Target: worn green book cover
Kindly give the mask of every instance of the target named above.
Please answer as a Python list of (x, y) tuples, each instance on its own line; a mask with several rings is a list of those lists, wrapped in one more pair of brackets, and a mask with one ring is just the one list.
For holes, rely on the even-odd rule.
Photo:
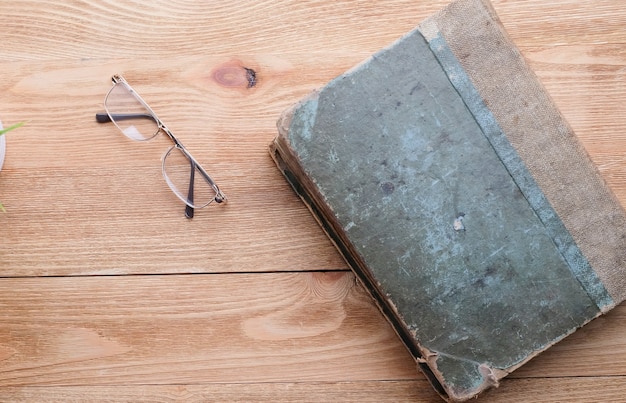
[(448, 400), (461, 401), (475, 396), (536, 355), (625, 299), (626, 219), (623, 208), (606, 185), (576, 137), (505, 32), (487, 0), (458, 0), (419, 25), (415, 30), (314, 93), (284, 113), (278, 123), (279, 134), (271, 146), (272, 157), (370, 293), (438, 392)]

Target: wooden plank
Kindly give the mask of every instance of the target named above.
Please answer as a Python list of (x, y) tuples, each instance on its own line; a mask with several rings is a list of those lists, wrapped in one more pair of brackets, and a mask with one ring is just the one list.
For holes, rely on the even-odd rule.
[[(86, 68), (62, 69), (63, 63), (50, 63), (46, 73), (26, 70), (6, 84), (6, 91), (16, 94), (11, 103), (18, 111), (4, 120), (29, 120), (23, 130), (7, 139), (10, 149), (0, 183), (0, 194), (9, 213), (1, 216), (4, 242), (0, 247), (0, 265), (5, 276), (91, 274), (301, 270), (305, 268), (340, 269), (346, 266), (310, 215), (275, 168), (267, 150), (281, 105), (274, 106), (274, 113), (265, 115), (264, 95), (254, 93), (249, 101), (238, 95), (231, 101), (221, 101), (220, 86), (213, 82), (205, 83), (193, 72), (207, 63), (220, 63), (224, 60), (208, 59), (191, 64), (189, 78), (172, 76), (160, 90), (156, 82), (145, 86), (139, 79), (136, 87), (153, 106), (199, 161), (203, 163), (229, 197), (229, 203), (200, 210), (193, 221), (183, 219), (183, 205), (171, 193), (161, 175), (160, 158), (171, 145), (164, 136), (148, 144), (129, 141), (112, 125), (101, 125), (95, 122), (94, 113), (101, 110), (104, 97), (109, 88), (109, 74), (121, 65), (110, 65), (108, 74), (92, 63)], [(213, 101), (218, 105), (225, 102), (235, 110), (244, 107), (263, 117), (260, 127), (247, 118), (245, 127), (223, 128), (232, 117), (212, 117)], [(58, 122), (76, 122), (77, 129), (55, 131), (54, 135), (41, 135)], [(128, 81), (137, 76), (141, 63), (127, 62), (122, 70), (129, 71)], [(173, 107), (161, 107), (168, 97), (198, 102), (197, 107), (189, 108), (186, 102), (172, 103)], [(54, 103), (59, 94), (76, 84), (83, 90), (65, 95), (64, 103)], [(152, 71), (156, 75), (166, 73), (161, 67)], [(186, 96), (196, 85), (201, 89)], [(23, 102), (31, 95), (33, 102)], [(56, 83), (45, 87), (44, 82)]]
[[(407, 0), (385, 0), (374, 4), (337, 2), (314, 0), (296, 2), (287, 0), (271, 1), (258, 1), (246, 0), (231, 4), (211, 2), (184, 2), (148, 7), (141, 1), (127, 1), (112, 7), (97, 0), (57, 2), (45, 0), (37, 4), (22, 1), (18, 7), (6, 4), (0, 5), (0, 13), (7, 22), (6, 29), (12, 39), (3, 50), (9, 60), (93, 59), (162, 57), (167, 64), (171, 61), (172, 55), (245, 54), (252, 52), (308, 53), (319, 50), (327, 50), (340, 54), (359, 52), (371, 53), (414, 27), (420, 20), (446, 4), (446, 0), (419, 2)], [(32, 37), (32, 33), (44, 30), (45, 34)], [(67, 28), (70, 23), (73, 28), (68, 32)]]
[[(434, 403), (442, 401), (424, 380), (402, 381), (321, 382), (291, 383), (237, 383), (190, 385), (75, 386), (39, 387), (7, 387), (0, 389), (0, 399), (13, 402), (31, 402), (35, 401), (47, 403), (74, 401), (99, 401), (103, 400), (121, 402), (152, 401), (162, 402), (204, 402), (208, 401), (225, 402), (328, 402), (332, 401), (377, 403), (384, 401), (403, 403)], [(607, 401), (618, 402), (623, 401), (626, 387), (626, 377), (600, 377), (596, 378), (558, 378), (534, 380), (524, 379), (505, 379), (499, 388), (486, 393), (479, 401), (489, 403), (519, 401), (546, 403), (565, 401)]]
[[(286, 382), (422, 379), (406, 351), (363, 289), (349, 272), (139, 276), (104, 276), (0, 279), (0, 386), (47, 385), (69, 385), (152, 384), (224, 382)], [(622, 337), (626, 307), (620, 306), (551, 349), (514, 373), (511, 377), (572, 377), (583, 373), (587, 376), (626, 376), (626, 350)]]
[[(277, 270), (326, 269), (345, 268), (345, 264), (276, 169), (266, 149), (275, 133), (275, 120), (283, 108), (311, 89), (298, 87), (299, 71), (291, 71), (287, 80), (281, 78), (287, 61), (277, 58), (251, 59), (249, 65), (260, 65), (258, 87), (246, 92), (204, 76), (203, 72), (231, 68), (233, 62), (223, 57), (196, 59), (181, 58), (177, 63), (183, 73), (176, 74), (160, 67), (148, 69), (143, 62), (129, 61), (112, 63), (104, 67), (98, 62), (87, 62), (83, 65), (69, 70), (64, 62), (49, 62), (43, 72), (40, 66), (30, 65), (4, 83), (4, 91), (12, 94), (4, 120), (28, 120), (23, 130), (8, 139), (10, 149), (0, 183), (0, 194), (9, 213), (0, 217), (4, 222), (4, 243), (0, 248), (0, 263), (6, 275), (54, 275), (120, 273)], [(193, 221), (184, 220), (181, 203), (171, 194), (160, 174), (160, 158), (170, 145), (164, 138), (149, 144), (137, 144), (123, 137), (113, 125), (98, 125), (93, 118), (110, 86), (109, 74), (123, 70), (129, 79), (214, 177), (229, 196), (228, 204), (200, 210)], [(46, 135), (50, 125), (63, 127), (66, 122), (75, 122), (76, 127)], [(150, 83), (138, 78), (146, 73), (164, 80)], [(56, 101), (60, 93), (65, 93), (62, 104)], [(79, 86), (81, 91), (64, 91)], [(331, 79), (335, 72), (328, 72), (326, 78)], [(268, 104), (268, 96), (277, 102)]]
[(521, 2), (502, 0), (493, 0), (492, 2), (507, 30), (519, 46), (559, 46), (571, 44), (589, 44), (620, 43), (624, 34), (622, 28), (626, 22), (626, 18), (621, 9), (624, 5), (617, 1), (608, 0), (590, 1), (556, 0), (549, 2), (544, 2), (540, 0), (532, 0)]
[[(144, 7), (141, 1), (130, 1), (111, 7), (98, 0), (56, 2), (45, 0), (38, 3), (19, 1), (0, 5), (0, 13), (6, 21), (2, 35), (6, 35), (2, 52), (8, 57), (2, 60), (20, 61), (62, 59), (106, 59), (132, 57), (163, 57), (169, 64), (174, 50), (177, 55), (244, 54), (254, 52), (309, 53), (320, 50), (341, 54), (352, 53), (372, 53), (415, 27), (422, 19), (445, 6), (450, 0), (423, 1), (383, 0), (367, 4), (312, 0), (296, 2), (287, 0), (273, 1), (244, 0), (233, 4), (217, 4), (210, 2), (180, 2), (154, 7)], [(505, 0), (494, 0), (493, 4), (514, 40), (522, 46), (534, 46), (570, 43), (620, 43), (626, 21), (620, 1), (608, 0), (580, 1), (571, 0), (514, 2)]]
[(192, 385), (163, 385), (105, 386), (49, 387), (45, 388), (35, 387), (12, 387), (0, 389), (0, 399), (13, 402), (29, 402), (36, 401), (44, 403), (75, 401), (99, 401), (104, 395), (108, 401), (125, 402), (147, 401), (166, 402), (174, 402), (178, 401), (189, 402), (274, 402), (278, 401), (293, 402), (367, 402), (378, 403), (384, 401), (401, 403), (442, 402), (425, 380), (421, 381), (335, 382), (224, 384)]
[(106, 276), (0, 279), (0, 386), (57, 385), (175, 384), (217, 382), (291, 382), (414, 379), (419, 377), (414, 362), (377, 309), (349, 272), (304, 273), (143, 276)]

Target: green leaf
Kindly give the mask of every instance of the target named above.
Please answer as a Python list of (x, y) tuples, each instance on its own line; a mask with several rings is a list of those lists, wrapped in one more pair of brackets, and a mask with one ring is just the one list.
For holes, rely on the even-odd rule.
[(19, 122), (7, 128), (0, 130), (0, 135), (2, 135), (8, 132), (24, 125), (24, 122)]

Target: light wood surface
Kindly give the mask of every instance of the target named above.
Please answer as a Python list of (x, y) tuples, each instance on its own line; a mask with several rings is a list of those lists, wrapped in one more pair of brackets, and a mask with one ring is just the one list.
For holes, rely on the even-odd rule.
[[(8, 211), (0, 217), (0, 401), (285, 401), (434, 402), (439, 401), (381, 315), (271, 161), (266, 147), (276, 134), (275, 123), (281, 111), (415, 27), (422, 19), (444, 6), (448, 1), (405, 0), (357, 1), (288, 0), (223, 2), (211, 1), (14, 0), (0, 2), (0, 118), (6, 124), (25, 120), (28, 124), (7, 136), (8, 153), (0, 178), (0, 199)], [(493, 0), (504, 25), (572, 126), (622, 203), (626, 201), (626, 0)], [(620, 306), (522, 367), (481, 399), (486, 402), (535, 401), (626, 401), (626, 307)], [(165, 136), (147, 143), (131, 142), (110, 125), (94, 122), (114, 73), (122, 73), (210, 173), (229, 197), (229, 203), (199, 210), (193, 220), (184, 219), (184, 208), (167, 187), (160, 172), (160, 158), (169, 145)], [(256, 86), (249, 88), (245, 67), (256, 72)]]

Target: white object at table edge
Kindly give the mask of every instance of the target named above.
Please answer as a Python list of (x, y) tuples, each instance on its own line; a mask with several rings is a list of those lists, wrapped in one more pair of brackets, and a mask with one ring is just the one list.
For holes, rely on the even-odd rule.
[[(5, 155), (6, 147), (6, 139), (4, 135), (0, 135), (0, 171), (2, 168), (3, 164)], [(0, 130), (4, 128), (3, 127), (1, 120), (0, 123)]]

